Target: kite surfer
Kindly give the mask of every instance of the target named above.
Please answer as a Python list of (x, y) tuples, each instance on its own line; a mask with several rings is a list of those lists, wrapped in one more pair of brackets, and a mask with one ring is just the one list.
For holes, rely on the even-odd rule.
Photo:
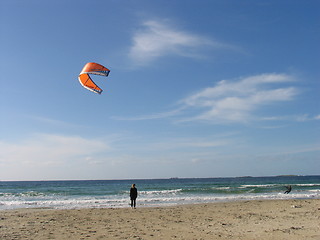
[(131, 207), (134, 208), (136, 208), (136, 199), (138, 195), (137, 188), (136, 189), (135, 184), (132, 184), (132, 186), (130, 190), (130, 191)]
[(288, 189), (283, 193), (285, 194), (289, 194), (290, 193), (292, 189), (291, 185), (285, 187)]

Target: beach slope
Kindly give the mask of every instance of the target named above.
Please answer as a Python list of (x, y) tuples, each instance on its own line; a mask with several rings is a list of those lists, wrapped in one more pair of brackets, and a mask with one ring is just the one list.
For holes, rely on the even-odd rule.
[(188, 240), (213, 239), (262, 239), (266, 240), (283, 239), (293, 240), (310, 239), (320, 239), (320, 199), (307, 200), (282, 200), (248, 201), (187, 205), (171, 207), (145, 208), (91, 209), (67, 210), (33, 209), (24, 209), (0, 211), (0, 240), (25, 239), (41, 240), (46, 239), (72, 240), (87, 239), (157, 239), (184, 239)]

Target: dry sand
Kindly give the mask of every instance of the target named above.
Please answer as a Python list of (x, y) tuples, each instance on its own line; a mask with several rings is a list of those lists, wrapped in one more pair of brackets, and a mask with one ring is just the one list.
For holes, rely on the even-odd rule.
[(44, 209), (27, 209), (0, 211), (0, 240), (6, 240), (21, 239), (25, 240), (56, 239), (60, 240), (101, 239), (152, 239), (156, 240), (181, 239), (255, 239), (273, 240), (284, 239), (296, 240), (307, 239), (320, 239), (320, 199), (312, 200), (278, 200), (256, 201), (245, 201), (175, 206), (175, 207), (141, 208), (133, 209), (129, 208), (109, 209), (54, 210)]

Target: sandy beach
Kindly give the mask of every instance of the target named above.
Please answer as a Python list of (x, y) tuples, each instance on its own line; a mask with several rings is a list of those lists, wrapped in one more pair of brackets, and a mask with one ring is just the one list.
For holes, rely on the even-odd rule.
[(132, 209), (128, 208), (63, 210), (41, 209), (30, 209), (8, 210), (0, 212), (0, 240), (20, 239), (29, 240), (57, 239), (61, 240), (98, 239), (189, 239), (267, 239), (288, 239), (292, 240), (311, 239), (320, 239), (320, 199), (306, 200), (282, 200), (248, 201), (187, 205), (183, 205), (171, 207), (143, 208)]

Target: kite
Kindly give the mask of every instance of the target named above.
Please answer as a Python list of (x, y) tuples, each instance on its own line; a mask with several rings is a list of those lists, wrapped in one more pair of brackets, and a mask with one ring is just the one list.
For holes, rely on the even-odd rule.
[(79, 81), (83, 87), (91, 91), (96, 93), (101, 94), (103, 90), (98, 86), (97, 86), (91, 78), (90, 76), (91, 74), (103, 76), (107, 77), (109, 74), (110, 70), (103, 66), (97, 63), (90, 62), (85, 65), (80, 73), (78, 79), (80, 80)]

